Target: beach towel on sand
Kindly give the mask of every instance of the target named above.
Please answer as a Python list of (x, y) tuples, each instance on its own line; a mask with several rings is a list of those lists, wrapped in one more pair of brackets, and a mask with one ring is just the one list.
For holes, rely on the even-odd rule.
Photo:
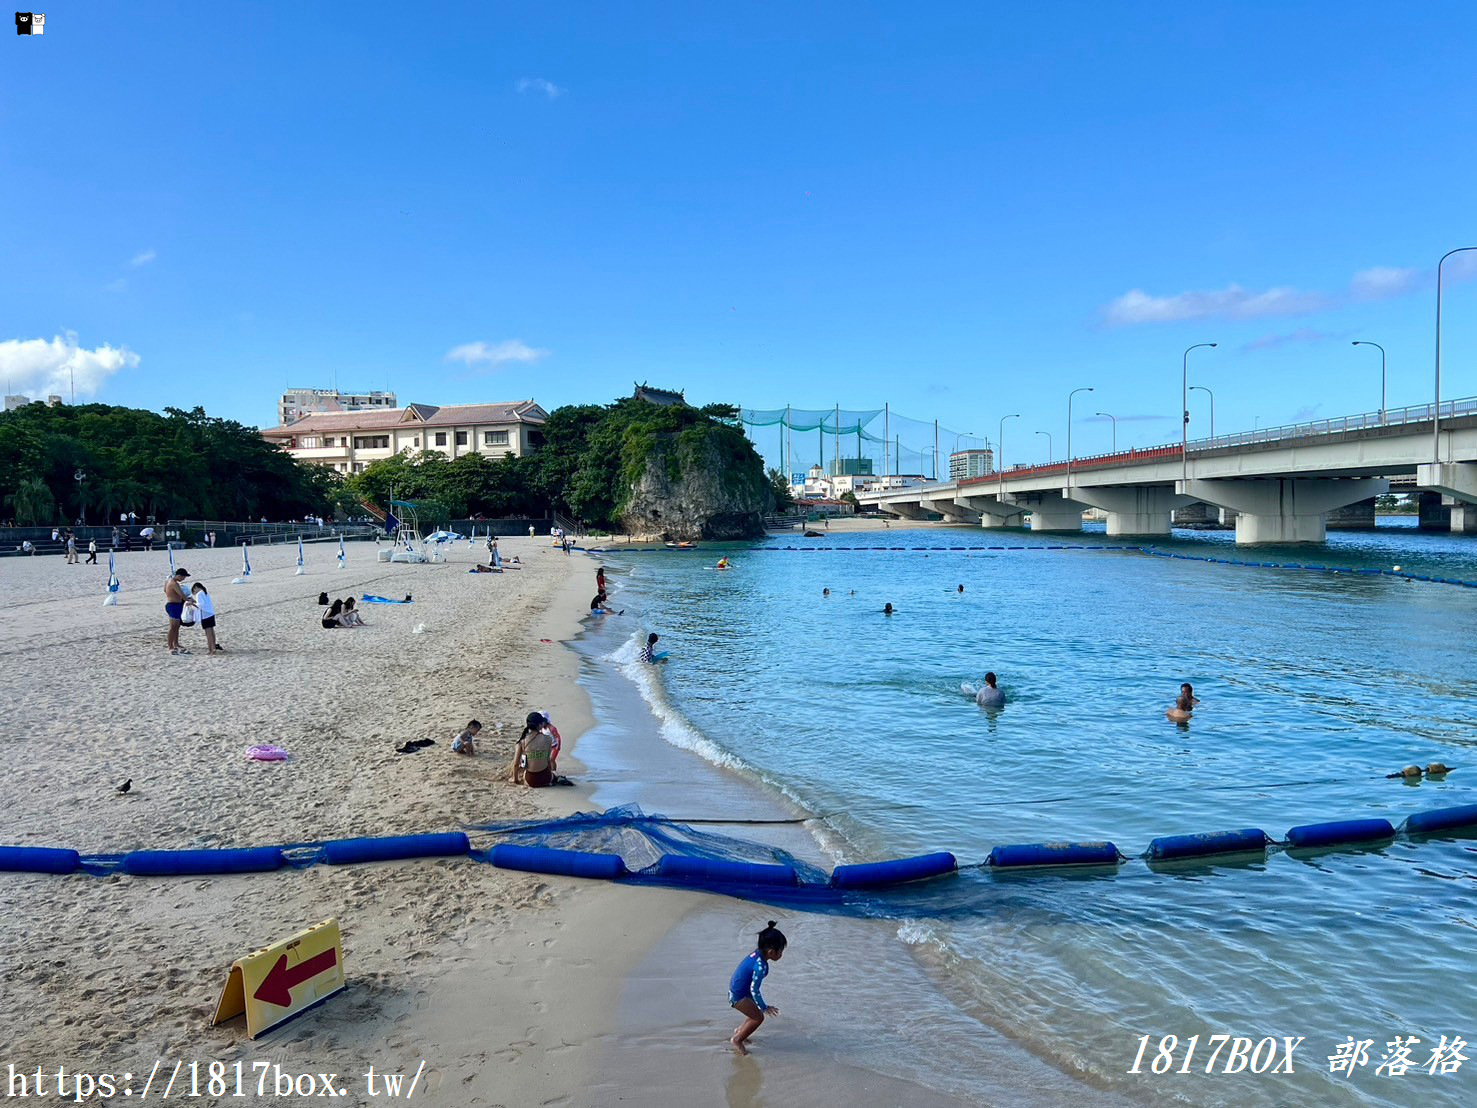
[(402, 600), (397, 600), (371, 595), (364, 595), (361, 602), (368, 603), (391, 604), (405, 604), (413, 602), (409, 596)]

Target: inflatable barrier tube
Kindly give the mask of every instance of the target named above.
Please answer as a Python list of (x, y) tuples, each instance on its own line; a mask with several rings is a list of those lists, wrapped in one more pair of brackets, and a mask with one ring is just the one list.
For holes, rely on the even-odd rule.
[(835, 866), (831, 880), (832, 887), (840, 888), (860, 888), (895, 884), (931, 878), (957, 871), (957, 860), (952, 853), (939, 852), (925, 855), (874, 863)]
[(1050, 843), (1007, 845), (994, 847), (987, 859), (987, 865), (998, 868), (1080, 865), (1117, 865), (1120, 853), (1112, 842), (1055, 842)]
[(275, 871), (283, 867), (286, 861), (281, 847), (248, 848), (210, 850), (146, 851), (129, 852), (122, 859), (120, 865), (123, 872), (136, 876), (171, 876), (228, 874)]
[(660, 877), (685, 881), (756, 885), (799, 885), (798, 875), (792, 866), (772, 864), (744, 863), (667, 854), (662, 856), (655, 873)]
[(1148, 859), (1159, 861), (1194, 858), (1219, 854), (1253, 852), (1264, 852), (1269, 839), (1261, 829), (1247, 828), (1240, 830), (1160, 837), (1151, 841), (1148, 850)]
[(336, 865), (426, 857), (466, 855), (470, 849), (469, 840), (464, 832), (450, 832), (377, 838), (371, 837), (330, 841), (323, 844), (323, 860), (329, 864)]
[[(1477, 825), (1477, 804), (1459, 806), (1425, 811), (1413, 814), (1406, 821), (1405, 826), (1406, 832), (1425, 833)], [(10, 868), (3, 865), (4, 850), (0, 850), (0, 868)]]
[(499, 844), (490, 851), (490, 862), (500, 868), (528, 872), (597, 879), (615, 880), (628, 872), (621, 855), (616, 854), (575, 851), (507, 844)]
[(0, 871), (57, 874), (67, 874), (75, 872), (80, 866), (80, 856), (77, 851), (57, 848), (29, 847), (0, 847)]
[(1395, 833), (1391, 824), (1386, 819), (1363, 819), (1330, 822), (1298, 826), (1288, 830), (1287, 839), (1292, 848), (1306, 848), (1370, 841), (1393, 838)]

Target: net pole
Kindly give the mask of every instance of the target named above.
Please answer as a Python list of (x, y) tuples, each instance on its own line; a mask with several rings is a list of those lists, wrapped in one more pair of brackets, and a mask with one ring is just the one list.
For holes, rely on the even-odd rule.
[(840, 455), (839, 438), (839, 403), (835, 408), (834, 439), (834, 451), (833, 466), (839, 470)]
[(792, 479), (793, 469), (791, 419), (791, 406), (787, 403), (784, 429), (784, 445), (783, 456), (785, 460), (785, 477), (787, 482)]
[(884, 447), (883, 468), (884, 488), (888, 474), (888, 455), (887, 444), (889, 436), (890, 406), (885, 401), (884, 408)]
[(934, 428), (935, 432), (934, 439), (933, 462), (933, 479), (936, 483), (938, 478), (939, 442), (939, 423), (937, 419), (934, 422)]

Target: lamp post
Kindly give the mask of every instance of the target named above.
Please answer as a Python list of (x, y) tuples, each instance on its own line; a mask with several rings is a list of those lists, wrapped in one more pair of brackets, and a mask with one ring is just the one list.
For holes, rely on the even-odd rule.
[(1205, 391), (1210, 398), (1210, 437), (1213, 441), (1215, 437), (1214, 424), (1214, 394), (1210, 388), (1202, 386), (1190, 386), (1189, 391)]
[(1187, 433), (1189, 420), (1188, 399), (1188, 354), (1194, 349), (1204, 347), (1214, 348), (1218, 343), (1211, 342), (1194, 344), (1185, 350), (1182, 365), (1182, 481), (1188, 480), (1187, 465)]
[(74, 473), (74, 479), (77, 483), (78, 495), (79, 517), (85, 522), (85, 506), (82, 489), (84, 481), (87, 475), (82, 469), (78, 468)]
[(1067, 450), (1066, 454), (1067, 466), (1067, 486), (1070, 491), (1071, 483), (1072, 452), (1071, 445), (1072, 421), (1072, 406), (1074, 397), (1077, 393), (1094, 391), (1093, 387), (1080, 387), (1069, 392), (1068, 407), (1067, 440)]
[(1053, 461), (1053, 441), (1051, 433), (1044, 431), (1036, 431), (1036, 435), (1042, 435), (1048, 438), (1048, 465)]
[(1112, 422), (1112, 453), (1116, 454), (1116, 417), (1107, 412), (1097, 412), (1097, 416), (1109, 418)]
[(1440, 428), (1441, 374), (1442, 268), (1446, 259), (1455, 254), (1467, 251), (1477, 251), (1477, 245), (1453, 249), (1443, 255), (1438, 264), (1435, 358), (1435, 403), (1433, 413), (1433, 462), (1440, 462), (1439, 440)]
[(1381, 354), (1381, 401), (1379, 411), (1379, 422), (1383, 425), (1386, 408), (1386, 354), (1382, 345), (1374, 342), (1363, 340), (1354, 340), (1351, 345), (1369, 345), (1378, 349)]
[(1010, 418), (1021, 418), (1019, 413), (1002, 416), (999, 422), (999, 428), (997, 440), (997, 451), (996, 465), (999, 476), (997, 499), (1003, 501), (1003, 438), (1004, 422)]

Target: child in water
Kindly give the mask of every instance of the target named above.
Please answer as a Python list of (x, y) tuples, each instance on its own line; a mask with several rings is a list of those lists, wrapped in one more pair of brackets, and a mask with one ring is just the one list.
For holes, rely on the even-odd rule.
[(1174, 707), (1166, 711), (1166, 715), (1169, 720), (1179, 723), (1188, 722), (1192, 717), (1193, 709), (1201, 702), (1194, 696), (1192, 685), (1188, 683), (1182, 683), (1179, 696), (1176, 701)]
[(786, 936), (776, 928), (775, 921), (771, 921), (758, 935), (755, 949), (738, 966), (731, 977), (729, 995), (730, 1005), (745, 1017), (744, 1021), (735, 1031), (730, 1041), (737, 1052), (744, 1055), (748, 1053), (745, 1043), (761, 1025), (767, 1016), (779, 1016), (779, 1008), (766, 1005), (761, 993), (761, 985), (769, 970), (769, 962), (781, 960), (787, 944)]

